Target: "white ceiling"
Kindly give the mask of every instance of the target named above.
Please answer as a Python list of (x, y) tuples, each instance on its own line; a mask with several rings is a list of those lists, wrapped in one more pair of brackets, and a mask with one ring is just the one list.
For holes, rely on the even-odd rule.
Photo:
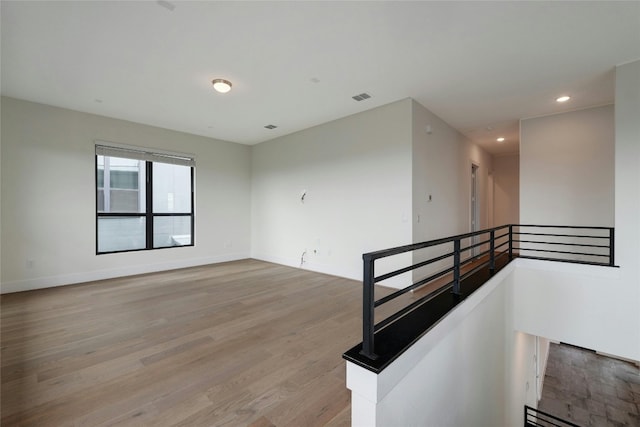
[[(518, 151), (518, 119), (614, 102), (614, 66), (640, 58), (640, 2), (270, 2), (180, 2), (154, 2), (25, 2), (1, 1), (1, 90), (4, 95), (245, 144), (254, 144), (401, 99), (412, 97), (494, 154)], [(233, 82), (233, 90), (224, 96), (213, 91), (210, 80), (223, 77)], [(553, 100), (566, 92), (573, 100), (561, 106)], [(365, 92), (373, 97), (358, 103), (350, 97)], [(495, 137), (505, 136), (508, 142), (496, 144)], [(263, 128), (269, 123), (279, 126), (274, 131)]]

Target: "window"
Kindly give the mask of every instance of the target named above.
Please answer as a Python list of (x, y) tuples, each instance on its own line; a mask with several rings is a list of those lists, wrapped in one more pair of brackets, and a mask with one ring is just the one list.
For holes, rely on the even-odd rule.
[(194, 193), (193, 188), (195, 163), (192, 157), (180, 155), (148, 152), (131, 148), (123, 148), (96, 144), (96, 250), (98, 254), (194, 245)]

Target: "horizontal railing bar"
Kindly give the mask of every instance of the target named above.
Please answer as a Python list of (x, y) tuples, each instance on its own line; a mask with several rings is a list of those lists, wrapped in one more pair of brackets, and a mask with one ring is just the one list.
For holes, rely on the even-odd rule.
[(610, 256), (607, 254), (601, 254), (583, 253), (564, 251), (547, 250), (541, 249), (519, 248), (514, 248), (514, 250), (520, 250), (531, 251), (540, 252), (557, 253), (573, 255), (593, 256), (596, 257), (604, 257), (608, 258)]
[(525, 255), (519, 255), (519, 258), (528, 259), (541, 260), (559, 262), (571, 263), (588, 265), (605, 266), (610, 266), (610, 263), (605, 263), (590, 261), (576, 260), (556, 258), (545, 257), (541, 257)]
[(610, 227), (586, 226), (571, 226), (549, 225), (543, 225), (523, 224), (513, 224), (514, 227), (524, 227), (547, 228), (552, 228), (575, 229), (589, 229), (608, 230), (614, 227)]
[(460, 261), (460, 267), (462, 267), (468, 264), (473, 262), (475, 259), (473, 257), (469, 257), (469, 258)]
[(564, 237), (571, 237), (584, 238), (605, 239), (609, 239), (609, 236), (602, 236), (580, 235), (562, 234), (540, 233), (515, 232), (515, 230), (513, 234), (524, 235), (534, 235), (543, 236)]
[(527, 420), (527, 427), (531, 426), (538, 427), (571, 427), (564, 424), (565, 425), (557, 424), (552, 421), (544, 419), (545, 418), (538, 417), (529, 412)]
[(451, 267), (434, 274), (433, 275), (426, 278), (420, 280), (412, 285), (411, 284), (411, 289), (415, 289), (428, 283), (443, 276), (448, 273), (452, 272), (454, 270), (454, 266)]
[(487, 243), (490, 243), (491, 239), (490, 239), (483, 241), (460, 249), (460, 252), (466, 251), (467, 250), (472, 249), (476, 247), (481, 246)]
[(504, 237), (508, 237), (509, 235), (509, 233), (505, 233), (505, 234), (498, 236), (495, 237), (495, 240), (497, 240)]
[[(536, 427), (563, 427), (563, 425), (557, 424), (555, 422), (538, 417), (531, 413), (528, 414), (527, 423), (527, 427), (531, 426)], [(571, 426), (564, 425), (564, 427), (569, 427)]]
[(452, 288), (453, 281), (437, 289), (415, 301), (415, 302), (407, 306), (375, 325), (374, 326), (374, 331), (377, 332), (384, 327), (407, 314), (425, 302), (431, 299), (447, 290)]
[[(494, 248), (492, 249), (497, 250), (499, 248), (504, 247), (502, 246), (507, 245), (509, 244), (509, 240), (505, 241), (507, 242), (501, 243)], [(507, 253), (506, 251), (505, 253)]]
[[(538, 419), (537, 414), (541, 414), (547, 417), (551, 418), (556, 421), (559, 421), (568, 425), (572, 427), (580, 427), (580, 426), (571, 422), (558, 417), (538, 409), (525, 405), (525, 412), (529, 415), (533, 415), (537, 417)], [(542, 420), (546, 422), (548, 421), (544, 420)]]
[(374, 307), (377, 307), (408, 292), (436, 279), (437, 279), (454, 270), (454, 267), (450, 267), (433, 275), (423, 279), (409, 286), (392, 293), (374, 302)]
[(374, 283), (376, 283), (407, 272), (422, 267), (449, 257), (453, 256), (454, 252), (450, 252), (452, 253), (445, 254), (435, 258), (430, 259), (408, 267), (401, 269), (379, 276), (374, 279)]
[(407, 252), (421, 249), (455, 241), (489, 232), (493, 230), (498, 230), (508, 228), (510, 225), (504, 225), (499, 227), (453, 236), (419, 243), (401, 246), (397, 247), (363, 254), (363, 259), (374, 260)]
[(582, 244), (574, 243), (552, 242), (539, 241), (525, 240), (518, 240), (514, 239), (513, 242), (527, 243), (544, 244), (554, 245), (573, 246), (589, 247), (598, 248), (604, 248), (608, 249), (610, 247), (607, 245), (602, 245)]
[[(466, 262), (470, 262), (475, 261), (479, 258), (490, 253), (492, 249), (488, 249), (482, 252), (481, 252), (473, 257), (468, 259)], [(490, 260), (490, 258), (488, 258), (487, 261), (488, 263)]]
[(508, 240), (496, 246), (495, 247), (494, 249), (497, 249), (505, 245), (508, 245), (510, 241)]

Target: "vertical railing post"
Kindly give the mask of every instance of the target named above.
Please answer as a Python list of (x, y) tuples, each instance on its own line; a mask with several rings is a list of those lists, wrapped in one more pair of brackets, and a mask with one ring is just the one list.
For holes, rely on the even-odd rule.
[(490, 233), (490, 271), (492, 274), (495, 270), (495, 256), (494, 252), (495, 250), (495, 230), (491, 230)]
[(508, 255), (510, 262), (513, 258), (513, 224), (510, 224), (509, 227), (509, 240), (508, 251), (509, 251)]
[(374, 261), (370, 255), (364, 254), (363, 259), (364, 270), (363, 273), (363, 347), (361, 351), (361, 354), (372, 360), (377, 359), (374, 350), (374, 295)]
[(461, 243), (459, 238), (454, 241), (454, 259), (453, 282), (453, 288), (452, 292), (456, 295), (461, 295), (460, 288), (460, 251)]
[(609, 228), (609, 266), (615, 266), (615, 229), (612, 227), (613, 228)]

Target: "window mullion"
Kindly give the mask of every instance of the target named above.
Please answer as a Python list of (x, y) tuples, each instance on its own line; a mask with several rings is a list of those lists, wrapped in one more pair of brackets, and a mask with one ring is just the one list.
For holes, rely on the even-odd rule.
[(153, 177), (153, 163), (147, 160), (146, 165), (146, 185), (145, 189), (146, 193), (146, 243), (147, 249), (153, 249), (153, 211), (152, 213), (153, 202), (152, 197), (153, 193), (152, 189)]
[(195, 245), (195, 223), (194, 200), (194, 169), (195, 168), (191, 167), (190, 175), (191, 181), (191, 231), (191, 245)]

